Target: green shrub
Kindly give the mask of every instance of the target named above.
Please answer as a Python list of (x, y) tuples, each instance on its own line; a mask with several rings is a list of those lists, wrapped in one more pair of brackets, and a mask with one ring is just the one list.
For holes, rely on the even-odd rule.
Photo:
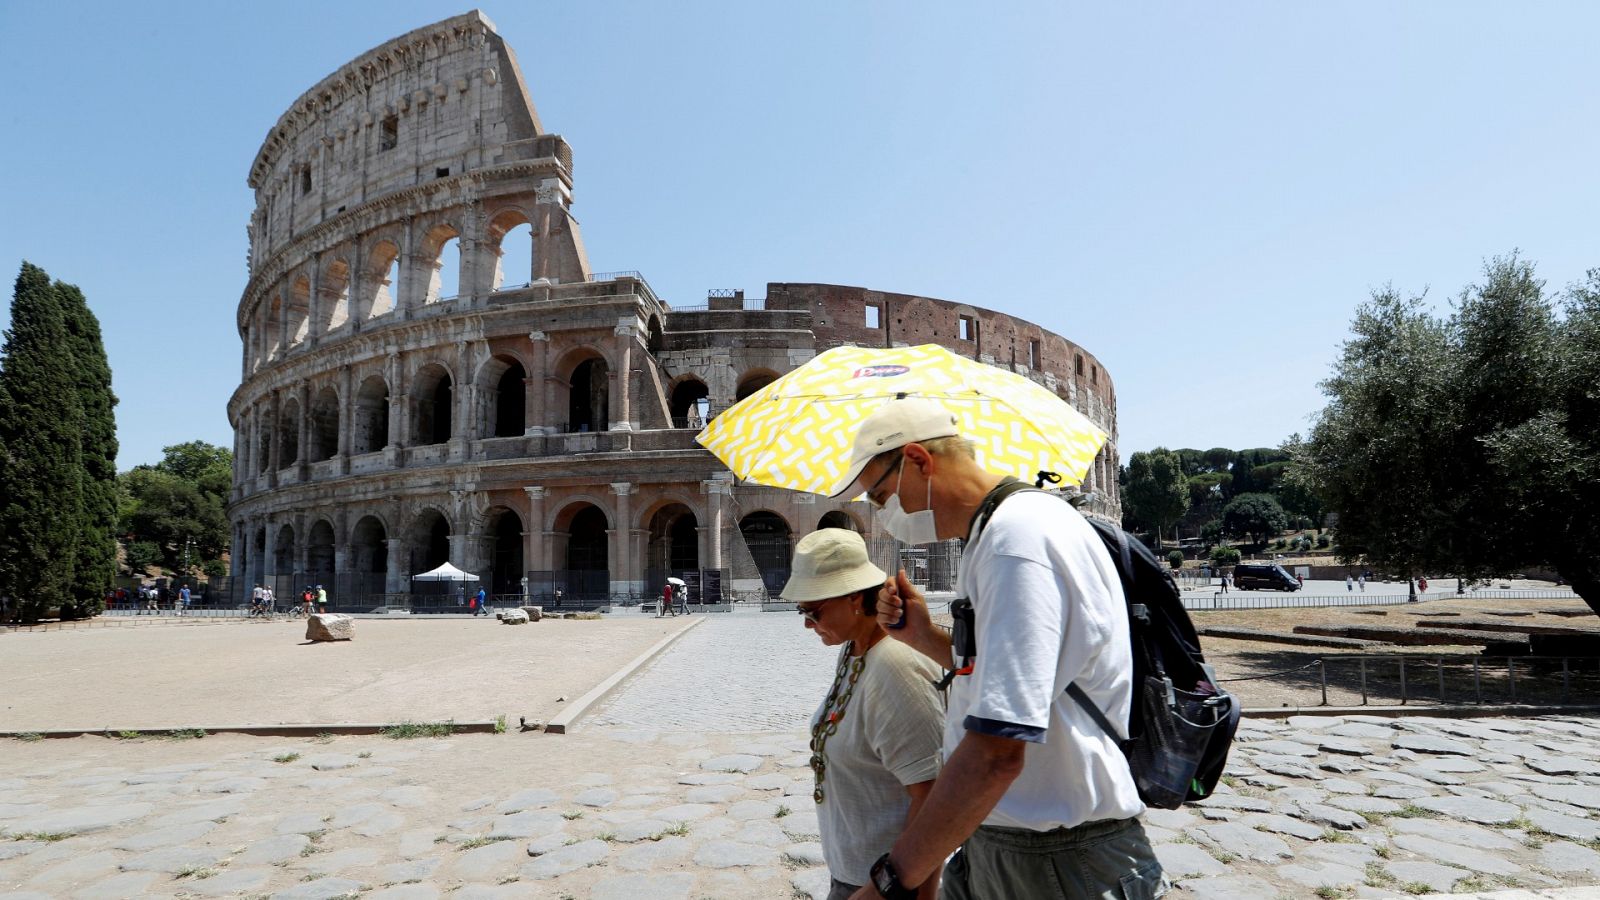
[(129, 545), (126, 552), (126, 561), (130, 570), (136, 573), (141, 573), (161, 560), (161, 552), (159, 547), (156, 543), (148, 541), (140, 541)]
[(1235, 547), (1222, 545), (1212, 548), (1210, 555), (1212, 563), (1217, 566), (1224, 566), (1237, 565), (1242, 559), (1241, 552)]
[(1167, 554), (1167, 560), (1170, 567), (1175, 570), (1181, 568), (1185, 558), (1182, 551), (1174, 549)]

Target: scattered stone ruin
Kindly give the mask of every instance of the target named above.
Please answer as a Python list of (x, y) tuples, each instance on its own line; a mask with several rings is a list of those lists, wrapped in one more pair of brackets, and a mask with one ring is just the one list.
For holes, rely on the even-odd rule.
[[(753, 561), (769, 585), (783, 583), (793, 539), (827, 524), (870, 530), (869, 506), (732, 483), (730, 472), (693, 440), (705, 420), (831, 346), (935, 343), (1027, 375), (1058, 393), (1113, 435), (1085, 483), (1095, 513), (1118, 519), (1115, 394), (1110, 376), (1091, 352), (1034, 324), (980, 306), (826, 284), (769, 284), (762, 300), (715, 290), (703, 306), (670, 307), (637, 272), (594, 273), (573, 214), (573, 148), (544, 129), (511, 49), (484, 15), (475, 11), (409, 32), (355, 58), (303, 94), (270, 130), (248, 172), (257, 203), (249, 223), (249, 277), (236, 312), (242, 352), (241, 382), (227, 409), (235, 433), (232, 519), (235, 594), (268, 579), (287, 597), (306, 582), (326, 583), (333, 599), (409, 591), (409, 577), (448, 561), (480, 577), (489, 591), (547, 603), (554, 591), (652, 596), (667, 575), (730, 569), (739, 553)], [(531, 260), (508, 271), (508, 257)]]

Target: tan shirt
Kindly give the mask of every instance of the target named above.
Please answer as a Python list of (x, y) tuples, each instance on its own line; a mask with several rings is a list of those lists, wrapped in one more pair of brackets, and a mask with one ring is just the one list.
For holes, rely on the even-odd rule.
[[(934, 779), (940, 770), (943, 718), (942, 704), (932, 682), (943, 674), (932, 661), (894, 638), (883, 638), (867, 652), (865, 665), (836, 733), (827, 739), (824, 750), (826, 762), (823, 802), (817, 808), (824, 856), (833, 879), (859, 886), (868, 883), (870, 866), (889, 849), (904, 827), (910, 802), (904, 786)], [(821, 705), (811, 719), (814, 727), (823, 710)]]

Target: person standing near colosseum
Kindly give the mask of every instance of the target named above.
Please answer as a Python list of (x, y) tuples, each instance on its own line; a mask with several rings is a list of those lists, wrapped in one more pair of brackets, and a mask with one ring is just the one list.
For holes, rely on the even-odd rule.
[[(780, 596), (795, 603), (806, 624), (826, 646), (841, 646), (833, 684), (811, 720), (811, 764), (823, 854), (833, 882), (827, 900), (845, 900), (868, 883), (874, 859), (887, 852), (928, 795), (940, 767), (943, 711), (934, 684), (940, 674), (939, 667), (904, 643), (889, 640), (875, 613), (877, 596), (886, 583), (886, 574), (870, 562), (863, 538), (851, 530), (824, 527), (802, 538), (796, 546), (790, 577)], [(922, 884), (915, 895), (920, 900), (932, 900), (938, 895), (937, 875)]]

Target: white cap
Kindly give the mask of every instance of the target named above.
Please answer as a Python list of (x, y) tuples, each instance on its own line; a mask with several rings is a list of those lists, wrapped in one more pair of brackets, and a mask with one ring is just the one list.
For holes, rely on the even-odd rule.
[(913, 442), (925, 441), (959, 434), (955, 415), (936, 401), (919, 398), (904, 398), (887, 401), (863, 420), (855, 436), (847, 469), (841, 481), (836, 483), (828, 496), (837, 498), (849, 491), (868, 462), (877, 455)]
[(869, 560), (865, 543), (861, 535), (847, 529), (824, 528), (807, 535), (797, 543), (791, 568), (791, 575), (781, 594), (782, 599), (794, 602), (809, 602), (839, 597), (883, 585), (888, 576)]

